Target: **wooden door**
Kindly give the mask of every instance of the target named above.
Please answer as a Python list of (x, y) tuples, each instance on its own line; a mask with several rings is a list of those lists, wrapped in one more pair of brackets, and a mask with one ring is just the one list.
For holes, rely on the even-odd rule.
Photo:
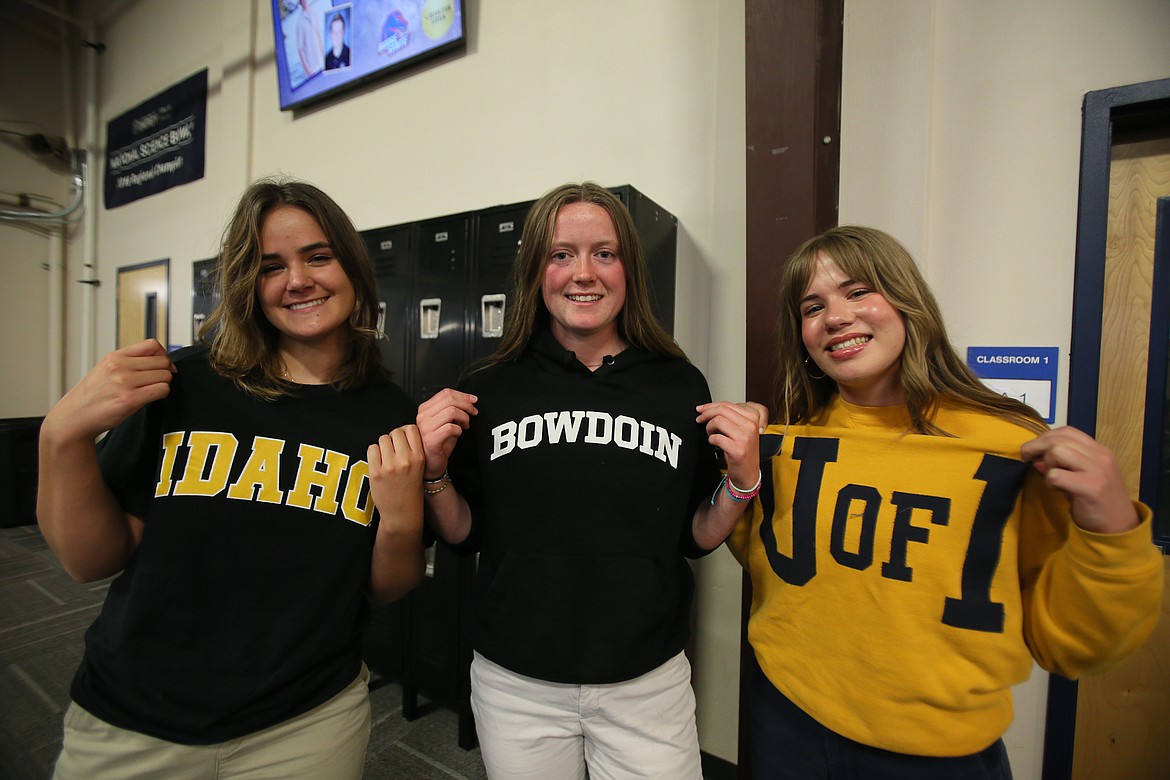
[(161, 260), (117, 269), (117, 347), (121, 348), (150, 337), (156, 338), (164, 348), (168, 348), (168, 316), (169, 260)]
[[(1132, 494), (1139, 494), (1151, 335), (1151, 315), (1170, 306), (1167, 300), (1155, 300), (1152, 293), (1157, 199), (1170, 195), (1170, 79), (1091, 93), (1086, 96), (1078, 229), (1077, 284), (1069, 399), (1069, 423), (1094, 431), (1097, 438), (1114, 449)], [(1164, 593), (1162, 618), (1147, 644), (1113, 671), (1082, 679), (1075, 687), (1056, 677), (1052, 681), (1045, 756), (1045, 778), (1120, 780), (1170, 777), (1170, 593)]]

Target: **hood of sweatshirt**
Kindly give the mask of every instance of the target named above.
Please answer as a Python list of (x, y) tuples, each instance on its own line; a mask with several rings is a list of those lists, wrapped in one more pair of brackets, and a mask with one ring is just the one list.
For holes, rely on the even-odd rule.
[(647, 362), (664, 359), (662, 356), (635, 346), (631, 346), (617, 354), (604, 356), (602, 365), (595, 370), (591, 370), (578, 359), (573, 351), (565, 349), (556, 339), (549, 328), (545, 327), (534, 334), (529, 343), (528, 352), (544, 370), (597, 375), (597, 376), (624, 371)]

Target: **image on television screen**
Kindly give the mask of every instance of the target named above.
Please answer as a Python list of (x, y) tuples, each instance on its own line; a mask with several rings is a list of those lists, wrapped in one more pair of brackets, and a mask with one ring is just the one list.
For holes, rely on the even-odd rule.
[(405, 67), (417, 61), (463, 45), (466, 40), (461, 0), (271, 0), (281, 110), (298, 107)]

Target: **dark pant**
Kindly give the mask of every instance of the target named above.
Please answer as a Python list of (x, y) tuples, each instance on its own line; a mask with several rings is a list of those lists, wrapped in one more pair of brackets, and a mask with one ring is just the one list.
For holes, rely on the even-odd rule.
[(826, 728), (810, 717), (778, 691), (765, 676), (753, 659), (749, 695), (752, 774), (758, 780), (1011, 780), (1011, 770), (1003, 741), (999, 740), (983, 751), (965, 756), (940, 758), (902, 754), (865, 745), (848, 739)]

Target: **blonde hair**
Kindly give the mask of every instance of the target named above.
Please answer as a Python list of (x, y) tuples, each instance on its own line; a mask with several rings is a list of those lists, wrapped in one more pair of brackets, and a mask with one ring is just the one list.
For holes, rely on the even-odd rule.
[(949, 340), (937, 301), (906, 248), (884, 231), (860, 226), (839, 226), (808, 240), (790, 256), (780, 276), (779, 369), (775, 391), (775, 405), (780, 422), (794, 423), (814, 420), (838, 391), (835, 381), (823, 375), (815, 376), (816, 364), (808, 360), (802, 337), (801, 301), (815, 270), (818, 254), (829, 256), (847, 277), (873, 286), (901, 316), (905, 331), (905, 344), (900, 357), (900, 376), (913, 433), (950, 436), (932, 421), (940, 405), (946, 403), (991, 414), (1019, 424), (1038, 433), (1048, 428), (1035, 409), (988, 389), (962, 361)]

